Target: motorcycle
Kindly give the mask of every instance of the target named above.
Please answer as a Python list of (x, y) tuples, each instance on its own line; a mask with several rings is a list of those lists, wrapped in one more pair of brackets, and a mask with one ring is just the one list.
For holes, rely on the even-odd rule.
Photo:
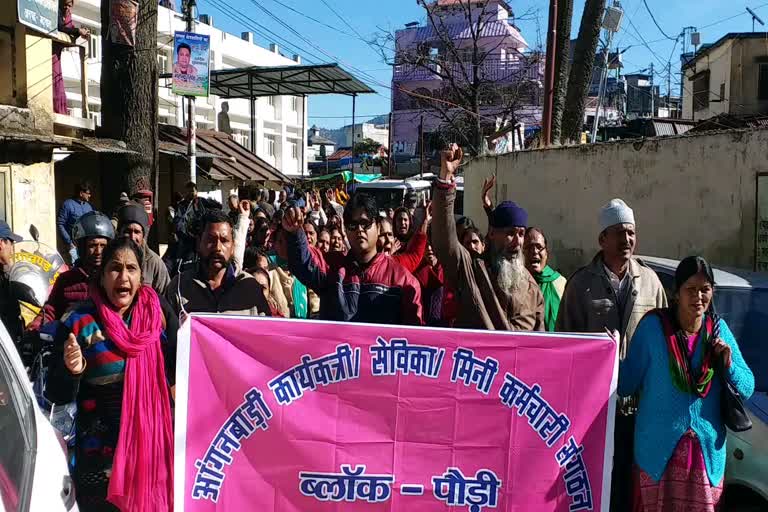
[[(16, 243), (12, 266), (9, 273), (11, 295), (18, 300), (25, 325), (42, 323), (42, 309), (56, 280), (68, 267), (56, 249), (40, 242), (38, 229), (32, 224), (29, 231), (32, 239)], [(53, 352), (53, 343), (58, 322), (53, 322), (32, 330), (28, 330), (20, 342), (19, 351), (28, 373), (38, 404), (53, 426), (60, 432), (67, 443), (71, 443), (74, 439), (76, 404), (72, 403), (57, 406), (46, 399), (44, 394), (47, 377), (48, 359)]]

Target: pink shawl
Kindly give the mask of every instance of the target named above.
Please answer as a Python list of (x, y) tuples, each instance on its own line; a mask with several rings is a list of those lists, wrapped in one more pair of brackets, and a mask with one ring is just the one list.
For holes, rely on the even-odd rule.
[(169, 511), (173, 509), (173, 435), (169, 396), (161, 348), (161, 336), (163, 329), (163, 316), (158, 296), (150, 287), (142, 286), (139, 290), (133, 307), (129, 329), (117, 311), (105, 299), (101, 290), (92, 290), (91, 296), (107, 335), (126, 356), (120, 431), (110, 478), (107, 499), (122, 511), (141, 512)]

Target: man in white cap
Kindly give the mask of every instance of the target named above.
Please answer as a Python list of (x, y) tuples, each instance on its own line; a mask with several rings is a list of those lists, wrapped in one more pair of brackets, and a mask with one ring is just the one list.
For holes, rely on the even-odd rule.
[[(654, 271), (633, 257), (636, 244), (636, 225), (633, 210), (622, 199), (613, 199), (599, 211), (599, 221), (601, 232), (599, 236), (600, 251), (589, 264), (576, 272), (568, 281), (560, 306), (556, 327), (559, 332), (619, 332), (619, 358), (624, 359), (630, 341), (639, 322), (648, 311), (667, 306), (667, 299), (662, 285)], [(615, 448), (611, 498), (611, 511), (631, 510), (631, 471), (633, 460), (633, 446), (635, 401), (630, 398), (619, 402), (615, 427)]]

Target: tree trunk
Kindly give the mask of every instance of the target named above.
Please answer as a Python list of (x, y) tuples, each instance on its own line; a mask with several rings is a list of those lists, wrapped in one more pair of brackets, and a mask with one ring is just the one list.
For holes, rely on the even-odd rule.
[(566, 99), (566, 103), (562, 123), (561, 141), (578, 140), (583, 124), (586, 100), (591, 82), (597, 47), (605, 5), (605, 0), (586, 0), (580, 26), (578, 38), (575, 45), (573, 63), (570, 71)]
[(139, 0), (135, 47), (112, 43), (109, 36), (110, 0), (101, 0), (102, 49), (101, 84), (102, 124), (101, 135), (124, 141), (129, 149), (138, 154), (114, 155), (103, 159), (102, 192), (104, 196), (102, 203), (108, 211), (117, 203), (120, 193), (125, 190), (130, 195), (141, 189), (153, 190), (154, 174), (158, 167), (158, 86), (157, 61), (157, 0)]
[(563, 114), (565, 109), (570, 65), (570, 42), (573, 11), (573, 0), (558, 0), (558, 14), (556, 22), (557, 35), (556, 40), (555, 71), (555, 77), (553, 85), (554, 97), (552, 112), (552, 142), (558, 144), (561, 138)]

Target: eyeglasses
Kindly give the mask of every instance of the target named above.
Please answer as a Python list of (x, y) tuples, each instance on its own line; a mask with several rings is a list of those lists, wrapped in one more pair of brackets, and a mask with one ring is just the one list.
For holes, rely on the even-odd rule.
[(356, 221), (351, 221), (346, 224), (346, 228), (350, 231), (357, 231), (360, 227), (365, 231), (371, 228), (375, 221), (371, 219), (367, 219), (363, 218)]

